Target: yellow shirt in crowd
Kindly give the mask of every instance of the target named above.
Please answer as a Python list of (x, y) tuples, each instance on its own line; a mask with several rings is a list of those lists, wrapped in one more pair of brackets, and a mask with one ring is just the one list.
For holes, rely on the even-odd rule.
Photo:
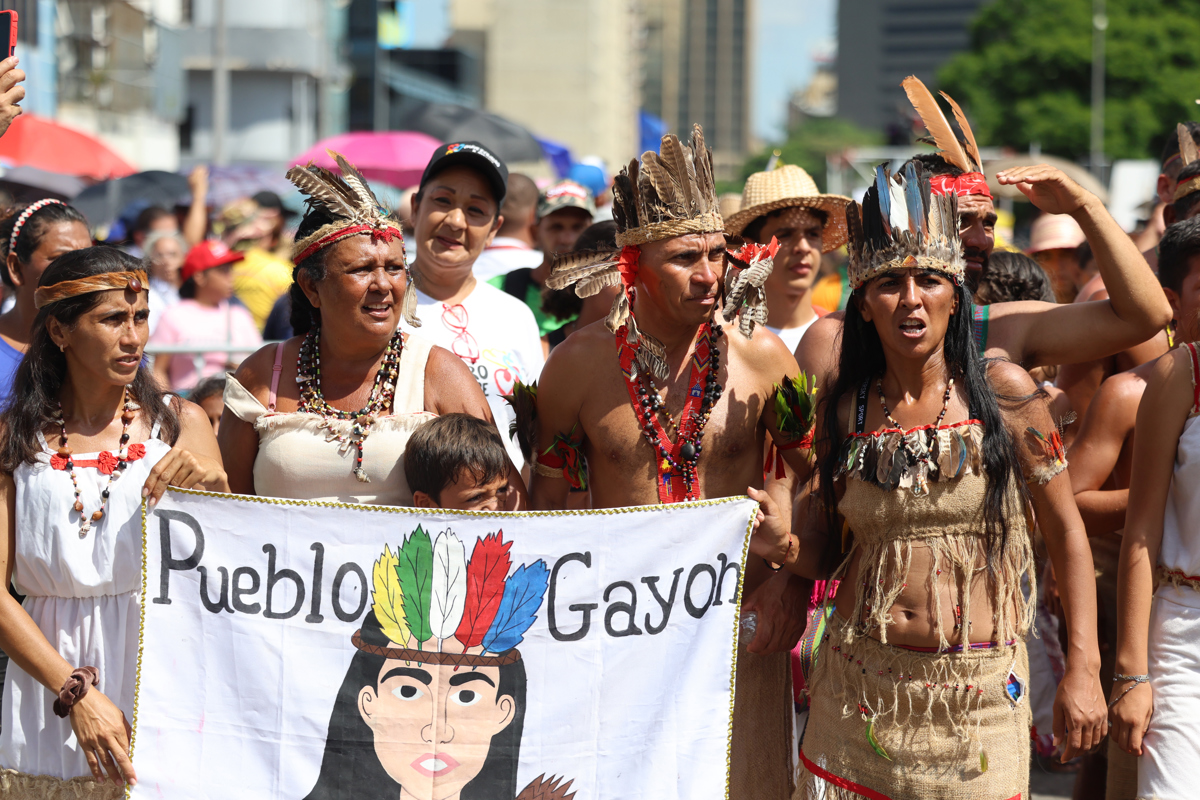
[(292, 282), (292, 264), (263, 249), (255, 247), (245, 251), (245, 258), (233, 265), (234, 294), (250, 312), (261, 331), (276, 300), (289, 289)]

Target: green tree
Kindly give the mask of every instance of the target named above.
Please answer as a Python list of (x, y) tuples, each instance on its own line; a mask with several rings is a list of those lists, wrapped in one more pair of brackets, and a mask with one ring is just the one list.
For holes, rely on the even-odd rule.
[(882, 135), (860, 128), (851, 122), (836, 118), (810, 118), (790, 131), (787, 140), (781, 144), (768, 145), (764, 150), (748, 159), (744, 164), (741, 181), (720, 187), (722, 191), (740, 191), (745, 180), (752, 174), (764, 169), (774, 150), (780, 150), (783, 163), (797, 165), (809, 172), (823, 192), (827, 186), (826, 161), (827, 155), (841, 152), (850, 147), (876, 145), (882, 143)]
[[(1023, 150), (1037, 142), (1044, 151), (1076, 160), (1090, 152), (1090, 99), (1092, 44), (1092, 0), (996, 0), (983, 7), (971, 25), (971, 48), (949, 61), (939, 73), (940, 86), (964, 106), (981, 146), (1010, 146)], [(1200, 0), (1107, 0), (1105, 138), (1105, 153), (1110, 158), (1155, 158), (1177, 122), (1197, 117), (1195, 100), (1200, 94)]]

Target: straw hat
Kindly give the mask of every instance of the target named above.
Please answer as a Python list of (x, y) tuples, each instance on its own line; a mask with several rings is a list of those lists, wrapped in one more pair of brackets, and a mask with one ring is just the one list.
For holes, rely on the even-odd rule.
[(742, 210), (730, 216), (724, 228), (729, 235), (739, 235), (756, 219), (778, 209), (793, 207), (811, 208), (824, 212), (827, 216), (823, 239), (823, 252), (831, 252), (847, 242), (845, 207), (854, 201), (847, 197), (821, 194), (811, 176), (803, 169), (794, 165), (784, 165), (774, 170), (756, 173), (747, 178), (742, 197)]

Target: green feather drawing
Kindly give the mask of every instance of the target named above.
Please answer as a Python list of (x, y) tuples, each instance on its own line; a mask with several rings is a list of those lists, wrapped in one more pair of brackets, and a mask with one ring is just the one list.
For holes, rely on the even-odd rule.
[(412, 635), (418, 641), (418, 649), (422, 649), (422, 643), (433, 637), (430, 615), (432, 592), (433, 548), (430, 536), (419, 526), (406, 540), (399, 550), (396, 571), (402, 591), (404, 616)]

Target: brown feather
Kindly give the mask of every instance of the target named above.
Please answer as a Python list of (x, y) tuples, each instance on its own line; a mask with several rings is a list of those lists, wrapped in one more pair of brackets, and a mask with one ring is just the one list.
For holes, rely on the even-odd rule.
[(334, 159), (342, 173), (343, 179), (359, 198), (365, 209), (370, 209), (372, 214), (377, 215), (379, 210), (382, 206), (363, 175), (339, 153), (327, 149), (327, 153)]
[(927, 129), (933, 137), (943, 157), (948, 161), (966, 172), (976, 171), (958, 140), (937, 101), (921, 81), (914, 76), (909, 76), (901, 82), (910, 101)]
[(605, 321), (606, 326), (610, 332), (615, 333), (623, 325), (630, 316), (630, 308), (627, 294), (622, 290), (615, 299)]
[(685, 217), (689, 214), (683, 200), (683, 190), (675, 176), (656, 154), (647, 153), (643, 158), (641, 177), (648, 177), (658, 198), (666, 211), (666, 216)]
[(1200, 149), (1197, 145), (1186, 125), (1180, 122), (1177, 126), (1177, 132), (1180, 154), (1183, 166), (1186, 166), (1200, 158)]
[(355, 209), (342, 194), (317, 172), (315, 168), (301, 167), (297, 166), (290, 169), (286, 174), (287, 179), (293, 183), (301, 193), (312, 199), (318, 205), (335, 217), (340, 218), (353, 218)]
[(958, 103), (946, 92), (941, 91), (940, 95), (946, 99), (951, 107), (955, 118), (963, 134), (966, 145), (966, 154), (974, 161), (974, 167), (971, 171), (982, 171), (982, 161), (978, 146), (967, 118)]
[(546, 280), (546, 285), (552, 289), (564, 289), (582, 280), (615, 267), (620, 257), (620, 251), (580, 251), (565, 254), (554, 263), (551, 274)]
[(635, 211), (638, 226), (644, 226), (650, 223), (640, 193), (639, 177), (640, 169), (639, 159), (635, 158), (630, 160), (629, 169), (629, 178), (632, 189), (631, 206)]
[(694, 123), (690, 145), (691, 144), (693, 167), (695, 175), (696, 185), (700, 192), (700, 213), (706, 213), (717, 210), (719, 206), (715, 191), (711, 150), (706, 146), (701, 126)]
[(615, 286), (621, 282), (621, 275), (617, 268), (581, 279), (575, 286), (575, 292), (578, 297), (583, 298), (590, 297), (611, 286)]
[(685, 214), (690, 215), (696, 213), (696, 199), (694, 195), (694, 170), (690, 169), (682, 145), (677, 136), (669, 134), (661, 138), (661, 159), (672, 176), (676, 177), (677, 185), (682, 189), (680, 199)]

